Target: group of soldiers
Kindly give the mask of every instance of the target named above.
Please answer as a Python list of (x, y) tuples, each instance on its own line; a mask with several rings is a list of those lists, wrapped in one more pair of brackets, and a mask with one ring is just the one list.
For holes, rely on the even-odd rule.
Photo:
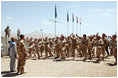
[[(61, 37), (52, 38), (44, 37), (46, 38), (42, 38), (36, 39), (38, 38), (33, 39), (32, 37), (27, 37), (26, 41), (28, 44), (28, 49), (29, 57), (30, 57), (34, 54), (35, 57), (37, 54), (38, 59), (41, 59), (39, 58), (43, 56), (44, 53), (45, 58), (53, 57), (57, 58), (61, 58), (62, 60), (66, 60), (66, 58), (73, 57), (73, 61), (74, 60), (76, 56), (85, 58), (82, 60), (85, 61), (88, 59), (98, 58), (97, 59), (97, 61), (99, 61), (103, 60), (109, 56), (115, 55), (114, 56), (116, 61), (115, 64), (117, 64), (117, 36), (115, 35), (109, 36), (110, 40), (108, 40), (106, 35), (104, 34), (103, 33), (101, 38), (97, 32), (97, 34), (89, 36), (86, 36), (86, 34), (83, 35), (83, 37), (81, 37), (76, 34), (77, 35), (71, 34), (70, 36), (66, 37), (65, 38), (62, 34)], [(110, 50), (110, 54), (109, 52)]]
[[(40, 39), (29, 37), (31, 38), (27, 37), (25, 40), (24, 35), (20, 35), (20, 31), (18, 28), (17, 35), (17, 42), (18, 59), (18, 65), (17, 70), (18, 68), (18, 73), (24, 73), (24, 66), (26, 61), (26, 57), (32, 57), (33, 53), (34, 55), (34, 56), (38, 57), (38, 59), (45, 56), (45, 58), (54, 57), (56, 59), (61, 58), (61, 60), (65, 60), (72, 57), (74, 61), (75, 57), (82, 57), (83, 59), (83, 61), (85, 61), (89, 59), (91, 60), (92, 59), (97, 58), (98, 63), (99, 62), (102, 60), (103, 60), (109, 56), (114, 56), (115, 60), (115, 66), (117, 63), (117, 37), (116, 35), (108, 36), (104, 34), (103, 33), (100, 37), (98, 33), (94, 35), (87, 36), (86, 34), (83, 34), (83, 37), (78, 36), (77, 34), (75, 35), (72, 33), (70, 36), (66, 37), (65, 38), (62, 34), (60, 37), (52, 38), (44, 37), (46, 38), (38, 38)], [(5, 33), (5, 37), (10, 36), (10, 30), (8, 25), (7, 28), (5, 29), (6, 35)], [(27, 48), (26, 50), (26, 44), (28, 44)]]
[[(40, 39), (34, 38), (34, 40), (31, 36), (30, 39), (28, 36), (26, 40), (25, 40), (28, 44), (28, 51), (29, 57), (31, 57), (33, 53), (36, 57), (36, 54), (39, 60), (43, 55), (44, 54), (45, 54), (45, 58), (53, 57), (57, 58), (61, 58), (62, 60), (66, 60), (66, 58), (73, 57), (74, 60), (75, 58), (75, 56), (82, 57), (84, 57), (84, 59), (82, 60), (86, 61), (88, 59), (92, 59), (97, 57), (98, 58), (97, 62), (98, 61), (104, 60), (104, 58), (109, 56), (114, 55), (116, 61), (115, 64), (117, 64), (117, 37), (116, 35), (112, 35), (112, 37), (110, 36), (106, 37), (108, 36), (104, 34), (101, 35), (103, 36), (99, 36), (99, 34), (98, 33), (94, 35), (86, 36), (86, 34), (83, 35), (83, 37), (78, 36), (77, 34), (75, 35), (72, 33), (70, 36), (66, 37), (65, 38), (62, 34), (60, 37), (52, 38), (44, 37), (46, 38), (38, 38)], [(5, 28), (6, 36), (5, 34), (6, 38), (8, 36), (9, 38), (10, 34), (10, 30), (8, 25), (6, 29)], [(17, 39), (19, 40), (20, 33), (21, 33), (19, 29), (18, 28), (17, 35)], [(110, 50), (110, 54), (109, 52)]]

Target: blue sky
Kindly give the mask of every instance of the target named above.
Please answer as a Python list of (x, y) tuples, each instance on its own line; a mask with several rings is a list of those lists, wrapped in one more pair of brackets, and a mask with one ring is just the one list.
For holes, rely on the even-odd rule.
[(50, 33), (54, 34), (54, 24), (55, 26), (54, 22), (49, 21), (49, 19), (54, 20), (55, 15), (55, 3), (57, 7), (57, 21), (60, 21), (61, 23), (62, 24), (57, 24), (57, 34), (62, 34), (67, 35), (67, 10), (69, 13), (69, 34), (72, 33), (72, 15), (73, 13), (75, 18), (74, 25), (74, 33), (76, 33), (76, 24), (78, 27), (78, 35), (80, 32), (80, 24), (77, 24), (76, 21), (76, 17), (77, 15), (79, 19), (81, 18), (82, 23), (81, 28), (82, 34), (88, 34), (86, 35), (96, 34), (98, 31), (100, 34), (105, 33), (108, 35), (116, 34), (114, 33), (117, 32), (117, 2), (115, 1), (94, 1), (96, 2), (90, 1), (51, 1), (2, 1), (1, 4), (1, 12), (2, 16), (1, 21), (2, 26), (1, 27), (2, 31), (7, 27), (5, 26), (10, 26), (12, 32), (16, 32), (18, 28), (19, 29), (21, 30), (22, 34), (25, 34), (30, 33), (36, 31), (40, 31), (41, 27), (43, 30), (43, 32)]

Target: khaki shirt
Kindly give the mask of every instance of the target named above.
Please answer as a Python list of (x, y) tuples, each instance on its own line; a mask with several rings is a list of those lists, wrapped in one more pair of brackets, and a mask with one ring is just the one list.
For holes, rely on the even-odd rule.
[(11, 30), (6, 28), (5, 31), (5, 32), (9, 34)]
[(20, 58), (24, 58), (22, 57), (27, 56), (26, 45), (25, 47), (24, 40), (19, 40), (21, 41), (18, 41), (17, 45), (17, 49), (19, 57)]

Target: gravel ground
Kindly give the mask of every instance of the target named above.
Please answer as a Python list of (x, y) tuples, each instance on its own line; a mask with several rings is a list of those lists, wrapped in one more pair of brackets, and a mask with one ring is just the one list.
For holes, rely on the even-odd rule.
[[(77, 58), (74, 60), (71, 59), (73, 58), (67, 58), (66, 61), (54, 60), (53, 58), (45, 59), (41, 59), (39, 60), (33, 57), (34, 58), (27, 59), (25, 67), (25, 74), (20, 75), (16, 74), (16, 72), (11, 73), (10, 71), (9, 73), (9, 66), (10, 60), (8, 56), (5, 56), (1, 58), (1, 76), (4, 77), (117, 77), (117, 65), (114, 65), (115, 60), (113, 56), (108, 57), (108, 58), (103, 61), (102, 61), (99, 63), (96, 62), (96, 59), (91, 60), (87, 60), (87, 62), (84, 62), (82, 59), (84, 58)], [(17, 61), (16, 62), (17, 64)]]

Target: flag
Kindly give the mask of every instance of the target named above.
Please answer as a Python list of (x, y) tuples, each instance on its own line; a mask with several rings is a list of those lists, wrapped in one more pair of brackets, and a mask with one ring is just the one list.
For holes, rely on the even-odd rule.
[(42, 29), (39, 30), (42, 31)]
[(78, 17), (76, 16), (77, 24), (78, 22)]
[(67, 11), (67, 22), (69, 22), (69, 15)]
[(72, 14), (72, 22), (74, 22), (74, 14)]
[(81, 24), (81, 17), (80, 19), (80, 26)]
[(55, 18), (57, 18), (57, 13), (56, 4), (55, 7)]

